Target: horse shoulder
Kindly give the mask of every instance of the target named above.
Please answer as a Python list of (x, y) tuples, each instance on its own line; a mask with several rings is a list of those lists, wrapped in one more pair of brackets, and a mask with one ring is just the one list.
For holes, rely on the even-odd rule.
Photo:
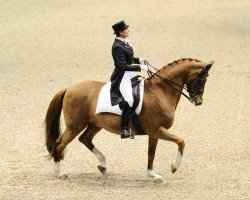
[[(165, 96), (161, 95), (161, 92), (155, 93), (157, 92), (146, 92), (144, 98), (144, 103), (142, 111), (142, 118), (148, 123), (155, 127), (162, 126), (166, 127), (164, 128), (169, 128), (173, 125), (174, 121), (175, 112), (175, 108), (170, 102), (166, 100)], [(152, 116), (149, 119), (148, 116)]]

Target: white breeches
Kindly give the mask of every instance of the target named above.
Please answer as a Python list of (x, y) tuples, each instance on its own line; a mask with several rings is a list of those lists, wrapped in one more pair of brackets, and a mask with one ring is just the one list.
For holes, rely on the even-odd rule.
[(137, 75), (132, 71), (133, 72), (129, 71), (126, 71), (124, 74), (122, 81), (121, 81), (119, 89), (122, 95), (125, 100), (126, 101), (127, 101), (130, 107), (132, 107), (134, 102), (133, 96), (132, 94), (132, 90), (131, 79)]

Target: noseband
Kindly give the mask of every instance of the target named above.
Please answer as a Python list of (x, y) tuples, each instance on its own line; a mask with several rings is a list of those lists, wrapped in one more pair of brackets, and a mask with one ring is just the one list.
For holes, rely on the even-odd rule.
[[(206, 77), (208, 76), (208, 72), (205, 68), (206, 65), (205, 64), (202, 70), (197, 76), (196, 78), (189, 83), (185, 83), (184, 87), (170, 80), (155, 73), (150, 70), (147, 71), (149, 77), (154, 76), (154, 75), (161, 79), (161, 80), (169, 85), (179, 92), (191, 102), (193, 102), (199, 93), (200, 94), (204, 92), (204, 91), (202, 88), (204, 85), (206, 81), (205, 78)], [(184, 88), (189, 94), (189, 96), (187, 95), (183, 92), (182, 93), (182, 88)], [(148, 66), (152, 67), (154, 70), (159, 71), (158, 69), (154, 67), (149, 63), (148, 62)], [(195, 82), (195, 85), (192, 89), (191, 84)], [(175, 87), (178, 86), (179, 88)], [(180, 87), (181, 89), (179, 89)]]
[[(206, 81), (205, 77), (206, 77), (210, 76), (208, 75), (208, 71), (204, 69), (206, 68), (204, 66), (202, 70), (197, 76), (196, 79), (195, 79), (189, 83), (185, 84), (187, 85), (187, 92), (189, 92), (190, 98), (189, 98), (191, 102), (194, 101), (194, 100), (197, 96), (198, 95), (204, 92), (204, 89), (202, 89)], [(194, 83), (195, 81), (195, 85), (193, 89), (191, 86), (191, 84)]]

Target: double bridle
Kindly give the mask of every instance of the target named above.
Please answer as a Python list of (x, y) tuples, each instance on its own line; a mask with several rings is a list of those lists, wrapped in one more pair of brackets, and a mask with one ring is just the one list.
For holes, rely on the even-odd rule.
[[(204, 92), (204, 90), (202, 89), (205, 83), (206, 82), (205, 77), (208, 76), (208, 71), (203, 67), (202, 71), (198, 74), (196, 78), (189, 83), (183, 86), (176, 83), (159, 75), (160, 74), (155, 73), (150, 70), (147, 71), (149, 77), (156, 76), (179, 92), (191, 102), (193, 102), (197, 96), (199, 94)], [(158, 72), (159, 70), (151, 65), (150, 63), (147, 63), (148, 65)], [(189, 94), (189, 96), (185, 94), (182, 90), (183, 89), (185, 89)], [(190, 87), (193, 82), (196, 82), (194, 88)], [(175, 87), (178, 86), (179, 88)]]

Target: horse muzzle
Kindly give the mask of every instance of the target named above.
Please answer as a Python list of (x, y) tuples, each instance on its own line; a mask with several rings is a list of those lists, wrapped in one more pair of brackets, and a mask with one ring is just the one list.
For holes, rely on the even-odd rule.
[(194, 99), (194, 102), (195, 106), (199, 106), (202, 105), (203, 101), (201, 98), (197, 97)]
[(196, 101), (195, 106), (199, 106), (202, 105), (202, 102), (198, 102), (198, 104)]

